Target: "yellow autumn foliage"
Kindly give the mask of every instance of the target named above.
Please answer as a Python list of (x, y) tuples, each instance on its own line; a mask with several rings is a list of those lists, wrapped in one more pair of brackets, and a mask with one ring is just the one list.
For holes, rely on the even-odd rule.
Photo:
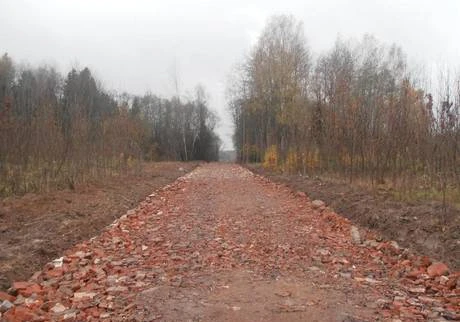
[(263, 167), (267, 169), (273, 170), (277, 170), (278, 166), (279, 159), (278, 150), (276, 145), (272, 145), (265, 151), (264, 158)]
[(300, 160), (298, 153), (294, 150), (292, 149), (289, 151), (284, 164), (284, 170), (289, 173), (294, 173), (301, 169), (300, 168), (301, 162), (299, 162)]

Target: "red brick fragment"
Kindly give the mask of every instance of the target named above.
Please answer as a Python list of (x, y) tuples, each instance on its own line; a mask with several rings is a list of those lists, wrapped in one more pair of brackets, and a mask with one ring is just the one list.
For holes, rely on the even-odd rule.
[(439, 262), (437, 262), (432, 264), (427, 268), (427, 272), (430, 277), (434, 277), (438, 276), (447, 275), (449, 271), (448, 267), (443, 263)]
[(12, 322), (25, 322), (32, 321), (38, 319), (38, 316), (28, 309), (24, 307), (15, 307), (5, 313), (3, 317), (5, 321)]
[(63, 268), (56, 268), (54, 269), (48, 270), (46, 273), (47, 276), (51, 278), (61, 277), (64, 273), (62, 269)]
[(425, 273), (425, 271), (421, 269), (416, 269), (411, 271), (405, 276), (411, 279), (415, 279), (414, 280), (418, 278), (421, 274)]

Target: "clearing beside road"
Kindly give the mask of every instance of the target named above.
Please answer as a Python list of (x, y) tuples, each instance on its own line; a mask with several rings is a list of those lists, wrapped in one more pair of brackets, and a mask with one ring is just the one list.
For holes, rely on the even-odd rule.
[(75, 190), (64, 190), (38, 194), (30, 193), (23, 196), (0, 199), (0, 291), (8, 288), (13, 280), (27, 279), (49, 261), (59, 256), (67, 249), (79, 242), (99, 234), (102, 228), (106, 226), (135, 206), (154, 190), (172, 182), (179, 177), (192, 170), (198, 163), (161, 162), (143, 164), (141, 172), (136, 174), (130, 173), (95, 181), (91, 184), (75, 186)]

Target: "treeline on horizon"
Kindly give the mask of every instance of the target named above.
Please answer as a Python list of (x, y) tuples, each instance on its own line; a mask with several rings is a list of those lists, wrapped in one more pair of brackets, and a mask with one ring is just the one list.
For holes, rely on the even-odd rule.
[(139, 170), (140, 160), (207, 160), (217, 160), (220, 141), (214, 131), (218, 117), (208, 107), (205, 90), (202, 86), (196, 86), (194, 97), (186, 99), (178, 97), (167, 99), (151, 94), (141, 96), (112, 93), (106, 90), (94, 77), (88, 67), (81, 70), (73, 69), (64, 77), (53, 68), (47, 66), (33, 67), (16, 65), (8, 55), (4, 54), (0, 59), (0, 195), (21, 194), (27, 192), (74, 186), (89, 179), (118, 174), (130, 170)]
[(239, 162), (262, 162), (267, 168), (294, 173), (312, 174), (323, 173), (338, 175), (352, 181), (357, 178), (369, 180), (374, 184), (391, 183), (403, 188), (420, 187), (442, 191), (444, 200), (448, 190), (459, 193), (460, 184), (460, 74), (440, 70), (434, 94), (421, 85), (429, 83), (431, 79), (420, 77), (418, 70), (411, 68), (402, 49), (396, 45), (386, 46), (371, 36), (364, 36), (360, 41), (344, 40), (339, 37), (331, 49), (314, 58), (306, 42), (302, 23), (289, 16), (275, 16), (270, 19), (250, 52), (234, 73), (228, 91), (230, 108), (235, 126), (234, 140)]

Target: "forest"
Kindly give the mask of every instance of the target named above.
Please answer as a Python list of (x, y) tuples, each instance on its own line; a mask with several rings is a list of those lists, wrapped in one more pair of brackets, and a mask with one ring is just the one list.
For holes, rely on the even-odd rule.
[(214, 131), (218, 116), (208, 107), (206, 90), (199, 84), (190, 99), (177, 96), (167, 99), (148, 93), (142, 96), (112, 92), (105, 89), (88, 68), (79, 70), (73, 69), (64, 76), (50, 66), (33, 67), (15, 64), (12, 58), (5, 54), (0, 59), (0, 195), (22, 194), (27, 192), (47, 190), (55, 188), (70, 188), (91, 178), (109, 176), (135, 169), (140, 166), (140, 161), (175, 160), (185, 161), (194, 160), (217, 160), (220, 141)]
[(254, 46), (232, 75), (228, 91), (229, 106), (235, 126), (234, 139), (239, 162), (259, 162), (269, 169), (305, 175), (329, 174), (339, 176), (349, 181), (365, 180), (373, 185), (388, 183), (403, 190), (421, 187), (438, 191), (444, 200), (448, 194), (460, 196), (460, 74), (446, 68), (440, 68), (431, 75), (426, 74), (427, 68), (410, 63), (402, 49), (396, 45), (385, 45), (369, 34), (359, 40), (338, 38), (332, 48), (318, 54), (313, 54), (307, 43), (302, 23), (290, 16), (274, 16), (268, 22)]

